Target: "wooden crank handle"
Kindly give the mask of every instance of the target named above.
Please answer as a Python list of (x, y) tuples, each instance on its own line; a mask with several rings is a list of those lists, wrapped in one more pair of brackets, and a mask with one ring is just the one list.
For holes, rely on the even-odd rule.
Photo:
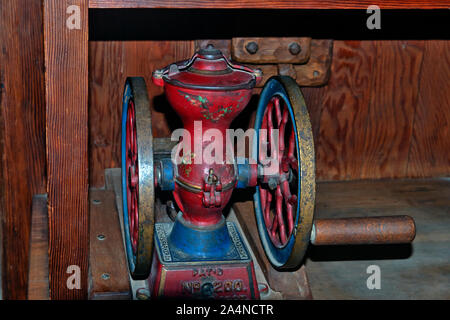
[(408, 243), (412, 242), (415, 236), (415, 224), (414, 219), (409, 216), (402, 215), (400, 216), (374, 217), (342, 218), (338, 219), (318, 219), (314, 221), (311, 234), (311, 243), (318, 246), (323, 245), (345, 245), (368, 244), (395, 244)]

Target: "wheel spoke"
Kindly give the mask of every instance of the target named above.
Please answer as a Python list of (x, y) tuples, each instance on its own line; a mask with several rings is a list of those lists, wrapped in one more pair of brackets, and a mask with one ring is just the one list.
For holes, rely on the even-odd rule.
[(291, 194), (289, 187), (289, 183), (286, 179), (281, 185), (281, 186), (283, 197), (285, 201), (285, 205), (287, 209), (287, 216), (289, 235), (292, 231), (294, 226), (293, 207), (297, 200), (297, 196)]
[[(267, 157), (278, 161), (279, 166), (276, 179), (279, 179), (275, 189), (267, 189), (267, 185), (263, 186), (260, 185), (260, 197), (261, 209), (266, 228), (273, 244), (279, 247), (286, 244), (294, 229), (295, 217), (297, 205), (297, 195), (293, 194), (288, 180), (290, 174), (298, 174), (298, 162), (296, 156), (296, 143), (294, 125), (287, 105), (281, 97), (275, 96), (268, 103), (262, 120), (261, 129), (268, 129), (267, 150), (265, 155), (260, 149), (259, 158), (261, 162)], [(278, 140), (273, 141), (273, 134), (275, 129), (279, 130)], [(261, 180), (261, 183), (268, 183), (267, 178)], [(272, 198), (275, 201), (272, 209)]]
[(266, 205), (265, 206), (264, 216), (266, 220), (266, 223), (270, 222), (270, 211), (272, 199), (272, 195), (270, 191), (267, 191)]
[(274, 127), (273, 124), (273, 116), (272, 112), (273, 108), (273, 103), (269, 103), (267, 110), (267, 115), (268, 139), (268, 152), (270, 149), (270, 158), (273, 159), (277, 159), (277, 151), (275, 147), (271, 145), (272, 140)]
[(278, 219), (276, 214), (275, 214), (272, 221), (270, 226), (269, 229), (270, 235), (271, 233), (272, 240), (276, 240), (274, 241), (276, 242), (280, 241), (277, 238), (278, 220)]
[(128, 111), (127, 128), (127, 134), (129, 138), (129, 144), (128, 149), (130, 153), (134, 150), (134, 143), (133, 116), (133, 112), (132, 103), (130, 102)]
[(275, 96), (273, 99), (275, 107), (276, 116), (277, 120), (277, 126), (279, 129), (282, 119), (281, 113), (280, 100), (278, 96)]
[(133, 101), (131, 101), (130, 105), (132, 112), (130, 120), (131, 122), (131, 130), (132, 138), (131, 149), (133, 162), (137, 162), (138, 149), (137, 148), (137, 136), (136, 127), (135, 114), (135, 110)]
[(286, 229), (283, 217), (282, 207), (282, 203), (283, 197), (281, 191), (280, 185), (278, 185), (276, 191), (276, 213), (278, 224), (278, 229), (281, 242), (283, 245), (286, 241)]
[(137, 136), (135, 117), (135, 110), (133, 101), (131, 99), (128, 105), (126, 125), (126, 157), (127, 179), (127, 203), (129, 226), (129, 230), (132, 248), (134, 255), (137, 252), (139, 211), (138, 210), (138, 194), (139, 190), (138, 186), (139, 182), (138, 161)]
[(288, 157), (294, 157), (295, 145), (295, 133), (293, 129), (291, 131), (290, 139), (289, 137), (289, 142)]
[(279, 158), (280, 164), (284, 155), (285, 147), (285, 132), (286, 124), (288, 120), (288, 112), (287, 108), (285, 108), (283, 114), (282, 120), (280, 125), (279, 136)]

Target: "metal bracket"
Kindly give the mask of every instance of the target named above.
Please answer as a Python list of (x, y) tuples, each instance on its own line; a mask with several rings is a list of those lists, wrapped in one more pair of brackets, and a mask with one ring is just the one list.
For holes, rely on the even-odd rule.
[(332, 57), (333, 40), (321, 40), (304, 37), (294, 38), (238, 38), (218, 40), (199, 40), (195, 41), (195, 45), (196, 49), (204, 48), (209, 44), (213, 44), (216, 48), (220, 49), (227, 58), (244, 63), (248, 64), (249, 67), (261, 69), (263, 74), (261, 82), (256, 86), (261, 88), (269, 78), (275, 75), (286, 75), (291, 77), (296, 80), (297, 84), (301, 86), (319, 86), (324, 85), (328, 82), (330, 74)]

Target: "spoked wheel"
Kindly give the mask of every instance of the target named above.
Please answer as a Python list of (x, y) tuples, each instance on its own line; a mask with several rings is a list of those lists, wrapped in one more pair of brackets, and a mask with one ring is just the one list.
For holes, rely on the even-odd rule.
[(313, 137), (307, 108), (299, 87), (292, 78), (284, 76), (277, 76), (268, 80), (260, 96), (255, 124), (256, 134), (255, 144), (253, 148), (253, 158), (259, 160), (260, 174), (254, 197), (255, 210), (260, 237), (267, 256), (271, 263), (278, 269), (294, 269), (300, 266), (309, 243), (313, 220), (315, 196), (315, 169)]
[(153, 146), (150, 107), (146, 85), (143, 77), (127, 78), (124, 91), (122, 117), (122, 188), (123, 210), (123, 224), (129, 269), (133, 279), (146, 279), (150, 271), (152, 254), (154, 223), (154, 187)]

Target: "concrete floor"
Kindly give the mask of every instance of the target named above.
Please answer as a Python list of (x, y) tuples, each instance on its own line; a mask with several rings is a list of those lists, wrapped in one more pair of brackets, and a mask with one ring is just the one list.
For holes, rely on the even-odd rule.
[[(440, 179), (436, 180), (415, 180), (356, 182), (341, 182), (319, 183), (317, 189), (316, 218), (366, 216), (409, 215), (416, 220), (416, 237), (412, 245), (319, 247), (310, 246), (306, 266), (314, 299), (450, 299), (450, 179)], [(381, 273), (381, 288), (369, 290), (366, 283), (369, 276), (366, 269), (371, 265), (379, 266)]]

